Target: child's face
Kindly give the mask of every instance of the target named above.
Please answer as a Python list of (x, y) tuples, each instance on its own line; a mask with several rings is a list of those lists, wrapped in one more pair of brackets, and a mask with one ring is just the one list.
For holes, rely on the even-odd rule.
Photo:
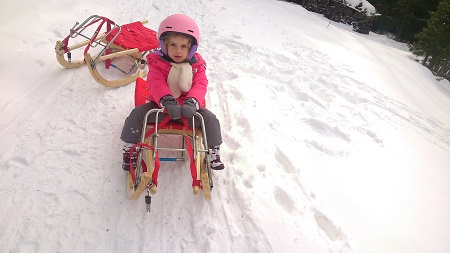
[(186, 61), (190, 48), (190, 42), (189, 38), (186, 37), (181, 35), (174, 35), (169, 38), (169, 42), (167, 44), (167, 50), (168, 56), (172, 59), (177, 63), (180, 63)]

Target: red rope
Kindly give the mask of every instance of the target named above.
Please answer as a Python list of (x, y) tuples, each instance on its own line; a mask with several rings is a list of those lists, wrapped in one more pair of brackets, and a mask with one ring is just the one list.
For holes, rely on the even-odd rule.
[[(102, 21), (97, 28), (95, 32), (93, 37), (91, 39), (91, 43), (88, 44), (85, 49), (84, 52), (85, 55), (88, 51), (90, 47), (92, 42), (94, 42), (96, 40), (97, 36), (101, 29), (104, 23), (107, 22), (108, 25), (109, 25), (113, 22), (108, 19), (108, 18), (103, 17), (98, 20), (94, 22), (97, 22), (101, 20), (103, 20)], [(108, 26), (107, 25), (107, 29), (106, 34), (110, 31), (110, 27)]]
[[(186, 138), (187, 148), (190, 159), (190, 165), (191, 175), (193, 180), (192, 187), (196, 186), (201, 187), (200, 180), (197, 179), (197, 168), (194, 159), (193, 147), (191, 145), (189, 137), (187, 136)], [(186, 130), (186, 135), (188, 135), (188, 122), (187, 118), (183, 117), (182, 120)], [(198, 156), (197, 159), (200, 159)], [(195, 138), (195, 136), (192, 137)]]
[[(158, 152), (154, 150), (156, 149), (155, 148), (145, 143), (135, 143), (130, 149), (130, 168), (131, 178), (134, 185), (136, 182), (136, 175), (134, 172), (133, 164), (132, 159), (133, 152), (137, 149), (135, 148), (140, 148), (145, 147), (150, 149), (154, 151), (156, 155), (155, 162), (155, 170), (159, 170), (160, 165)], [(156, 181), (158, 178), (159, 177), (156, 177)], [(152, 178), (153, 180), (153, 177)], [(157, 182), (156, 183), (157, 185)]]
[[(158, 130), (159, 129), (163, 127), (167, 124), (167, 122), (171, 120), (170, 116), (168, 114), (167, 117), (160, 122), (157, 126)], [(156, 128), (152, 128), (146, 133), (145, 138), (147, 138), (154, 133)]]
[[(93, 20), (87, 24), (83, 26), (79, 26), (78, 28), (74, 30), (74, 32), (78, 31), (80, 29), (84, 29), (98, 22), (98, 21), (102, 21), (96, 31), (98, 33), (105, 21), (106, 22), (110, 25), (115, 23), (114, 22), (104, 17), (100, 17), (98, 18)], [(69, 34), (62, 42), (62, 48), (65, 52), (66, 54), (68, 51), (68, 44), (72, 34)], [(85, 48), (85, 52), (83, 53), (87, 53), (88, 49), (90, 46), (90, 44), (87, 44), (89, 45)], [(95, 36), (92, 40), (91, 42), (94, 41), (97, 36)], [(110, 31), (110, 27), (107, 31), (108, 32)]]
[[(131, 160), (133, 151), (135, 151), (137, 147), (146, 147), (152, 150), (155, 154), (155, 163), (154, 170), (152, 174), (152, 183), (157, 186), (158, 182), (158, 175), (160, 167), (160, 162), (158, 152), (154, 147), (149, 145), (145, 143), (138, 143), (133, 145), (130, 151), (130, 171), (134, 185), (136, 181), (136, 175), (135, 175)], [(194, 154), (188, 134), (188, 128), (189, 128), (187, 119), (183, 117), (182, 121), (186, 131), (186, 141), (188, 154), (190, 158), (190, 165), (191, 175), (193, 180), (192, 187), (197, 186), (202, 188), (201, 181), (197, 179), (197, 168), (194, 159)], [(158, 130), (163, 127), (171, 120), (170, 116), (166, 116), (166, 118), (157, 125)], [(147, 138), (154, 133), (156, 128), (154, 127), (147, 131), (144, 138)]]
[[(133, 183), (135, 184), (136, 182), (136, 176), (134, 172), (134, 169), (132, 165), (132, 157), (133, 151), (135, 151), (137, 147), (146, 147), (154, 151), (155, 153), (155, 168), (152, 174), (152, 182), (157, 185), (158, 174), (160, 166), (159, 156), (157, 150), (154, 149), (154, 147), (149, 145), (145, 143), (137, 143), (131, 147), (129, 156), (130, 158), (130, 171), (132, 178)], [(165, 119), (158, 124), (158, 128), (162, 128), (170, 119), (168, 115)], [(147, 138), (155, 132), (155, 128), (152, 128), (146, 132), (145, 138)]]
[[(158, 174), (160, 167), (160, 163), (158, 151), (154, 149), (154, 147), (149, 145), (145, 143), (138, 143), (134, 145), (133, 145), (131, 149), (130, 150), (130, 162), (132, 157), (132, 153), (136, 148), (137, 147), (146, 147), (152, 150), (155, 154), (155, 159), (154, 170), (152, 174), (152, 181), (156, 186), (158, 183)], [(131, 162), (130, 163), (130, 171), (132, 178), (133, 183), (135, 184), (136, 182), (136, 176), (134, 172), (134, 169)], [(162, 128), (171, 118), (168, 116), (156, 126), (159, 128)], [(146, 132), (145, 138), (147, 138), (155, 132), (155, 128), (152, 128)]]

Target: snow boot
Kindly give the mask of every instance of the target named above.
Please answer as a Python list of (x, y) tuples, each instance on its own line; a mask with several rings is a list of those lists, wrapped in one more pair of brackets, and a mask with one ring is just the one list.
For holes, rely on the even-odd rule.
[(210, 163), (210, 165), (211, 169), (216, 170), (222, 170), (224, 169), (224, 165), (221, 161), (220, 159), (219, 146), (214, 146), (216, 147), (210, 147), (211, 152), (208, 156)]
[(130, 159), (130, 151), (131, 147), (135, 144), (125, 143), (123, 149), (123, 162), (122, 167), (124, 171), (129, 171), (130, 169), (130, 160), (134, 170), (135, 168), (136, 170), (137, 162), (137, 152), (134, 150)]

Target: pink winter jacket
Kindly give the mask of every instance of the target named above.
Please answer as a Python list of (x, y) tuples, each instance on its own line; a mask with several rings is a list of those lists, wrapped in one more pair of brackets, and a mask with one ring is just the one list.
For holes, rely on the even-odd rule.
[[(147, 78), (147, 86), (150, 91), (150, 101), (155, 101), (159, 106), (161, 98), (167, 95), (172, 95), (172, 93), (167, 82), (168, 75), (172, 65), (160, 55), (156, 53), (151, 53), (147, 58), (149, 70)], [(205, 98), (208, 82), (205, 72), (206, 68), (206, 64), (202, 57), (197, 52), (192, 59), (197, 59), (197, 62), (191, 63), (193, 74), (192, 88), (187, 92), (182, 92), (181, 96), (177, 100), (180, 105), (183, 105), (185, 98), (195, 98), (201, 106), (205, 107)]]

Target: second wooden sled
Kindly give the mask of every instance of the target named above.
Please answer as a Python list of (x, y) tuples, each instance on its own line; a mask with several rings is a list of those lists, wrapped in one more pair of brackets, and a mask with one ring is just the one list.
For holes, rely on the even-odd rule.
[[(99, 83), (108, 87), (119, 87), (134, 82), (137, 78), (139, 74), (146, 66), (145, 57), (150, 50), (160, 47), (159, 46), (155, 31), (143, 26), (148, 20), (139, 21), (120, 26), (106, 17), (96, 15), (92, 15), (83, 22), (81, 24), (77, 22), (70, 31), (69, 35), (61, 41), (57, 41), (55, 48), (56, 57), (58, 62), (65, 68), (77, 68), (86, 65), (94, 79)], [(108, 79), (100, 73), (98, 67), (100, 63), (104, 63), (107, 70), (111, 69), (115, 69), (119, 71), (121, 76), (117, 79)], [(113, 62), (115, 58), (125, 57), (133, 63), (126, 68), (119, 66)], [(83, 59), (75, 60), (72, 59), (72, 55), (76, 49)], [(69, 45), (69, 39), (81, 38), (85, 39), (73, 45)], [(95, 56), (90, 54), (95, 52)]]

